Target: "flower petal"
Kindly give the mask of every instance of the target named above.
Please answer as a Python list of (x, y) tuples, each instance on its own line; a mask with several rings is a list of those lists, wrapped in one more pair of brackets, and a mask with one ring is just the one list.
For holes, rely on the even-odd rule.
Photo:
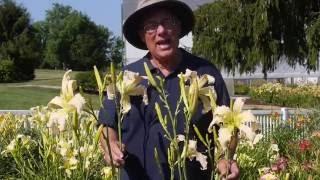
[(115, 90), (112, 84), (111, 84), (106, 87), (107, 95), (108, 100), (114, 100), (115, 96)]
[(126, 114), (127, 113), (129, 112), (131, 108), (130, 97), (128, 95), (124, 95), (121, 97), (121, 101), (120, 101), (122, 108), (122, 113)]
[(223, 150), (226, 150), (229, 142), (230, 142), (231, 137), (232, 135), (231, 131), (227, 128), (220, 128), (219, 131), (219, 135), (218, 139), (220, 143)]
[(245, 133), (246, 137), (252, 142), (254, 139), (254, 138), (256, 135), (252, 130), (251, 128), (245, 125), (241, 124), (239, 127), (239, 130), (244, 133)]
[(233, 105), (233, 111), (236, 112), (240, 113), (244, 104), (245, 101), (244, 98), (236, 98), (236, 99)]
[(244, 111), (239, 114), (238, 117), (240, 119), (240, 123), (251, 122), (255, 122), (256, 120), (255, 116), (252, 114), (250, 110), (246, 111)]
[(56, 108), (63, 108), (64, 104), (64, 100), (59, 96), (57, 96), (53, 98), (48, 104), (49, 107)]
[(214, 111), (214, 115), (221, 116), (221, 117), (231, 112), (230, 108), (226, 106), (222, 105), (224, 106), (220, 106), (216, 107), (216, 109)]
[(69, 102), (70, 105), (74, 106), (77, 110), (78, 113), (80, 114), (81, 111), (83, 106), (86, 102), (84, 98), (82, 97), (80, 93), (77, 93)]
[(198, 152), (196, 155), (196, 160), (200, 163), (201, 167), (201, 170), (206, 170), (207, 168), (207, 164), (208, 164), (207, 160), (207, 156), (203, 155), (202, 153)]

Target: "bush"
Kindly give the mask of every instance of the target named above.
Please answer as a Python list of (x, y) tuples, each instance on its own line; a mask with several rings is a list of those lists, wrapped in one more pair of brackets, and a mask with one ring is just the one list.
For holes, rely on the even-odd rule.
[(247, 85), (242, 84), (238, 84), (236, 85), (235, 86), (235, 94), (238, 95), (248, 95), (250, 90), (250, 87)]
[(14, 79), (15, 72), (14, 74), (15, 69), (13, 61), (9, 60), (1, 60), (0, 63), (0, 82), (10, 82), (14, 81), (15, 77)]
[(320, 103), (320, 87), (315, 85), (306, 85), (292, 86), (288, 87), (278, 83), (274, 84), (268, 83), (259, 87), (251, 88), (250, 91), (250, 98), (256, 101), (274, 105), (291, 107), (308, 108), (316, 106)]
[[(77, 74), (76, 74), (75, 78), (79, 86), (80, 87), (81, 87), (84, 92), (94, 93), (98, 92), (96, 80), (95, 76), (93, 71), (89, 71), (91, 72), (81, 72)], [(102, 77), (101, 73), (100, 76)]]

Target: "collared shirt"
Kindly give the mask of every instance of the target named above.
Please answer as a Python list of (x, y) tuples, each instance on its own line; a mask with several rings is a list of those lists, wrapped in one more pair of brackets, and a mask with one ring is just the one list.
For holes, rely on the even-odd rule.
[[(159, 169), (154, 156), (155, 148), (157, 149), (162, 171), (166, 179), (170, 179), (170, 171), (167, 162), (167, 151), (169, 142), (164, 136), (164, 132), (155, 112), (155, 103), (158, 103), (161, 107), (163, 114), (169, 114), (160, 98), (158, 92), (151, 86), (149, 86), (146, 79), (140, 83), (146, 87), (149, 101), (148, 105), (145, 105), (141, 96), (134, 96), (130, 97), (131, 109), (124, 118), (122, 122), (122, 141), (126, 146), (126, 150), (128, 154), (125, 165), (121, 174), (121, 179), (150, 179), (154, 180), (163, 178), (159, 173)], [(136, 62), (129, 65), (124, 68), (126, 70), (137, 72), (142, 76), (146, 76), (143, 63), (146, 62), (151, 71), (154, 76), (161, 76), (164, 80), (164, 88), (167, 94), (167, 99), (172, 113), (174, 114), (180, 97), (180, 91), (178, 74), (185, 73), (186, 69), (198, 72), (198, 75), (208, 74), (214, 77), (215, 81), (214, 85), (217, 96), (217, 105), (229, 105), (230, 99), (225, 84), (219, 71), (215, 66), (206, 60), (195, 56), (181, 49), (182, 53), (182, 60), (176, 69), (169, 75), (165, 77), (162, 74), (157, 68), (153, 67), (149, 59), (149, 54)], [(99, 123), (117, 129), (117, 120), (116, 109), (114, 101), (105, 98), (104, 105), (99, 114)], [(203, 114), (201, 113), (202, 106), (200, 102), (198, 109), (192, 119), (192, 123), (199, 127), (201, 131), (205, 131), (212, 119), (211, 113)], [(198, 179), (202, 174), (204, 178), (208, 172), (201, 172), (199, 162), (192, 162), (188, 167), (188, 172), (196, 172), (194, 173), (189, 173), (189, 179)], [(184, 119), (183, 108), (180, 104), (180, 109), (176, 115), (177, 119), (177, 126), (176, 128), (177, 134), (184, 134), (185, 121)], [(168, 123), (168, 128), (172, 130), (172, 126)]]

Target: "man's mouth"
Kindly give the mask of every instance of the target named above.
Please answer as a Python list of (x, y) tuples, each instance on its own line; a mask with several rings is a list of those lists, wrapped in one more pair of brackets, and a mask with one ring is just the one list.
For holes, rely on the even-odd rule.
[(171, 47), (171, 40), (170, 39), (167, 39), (163, 40), (156, 41), (158, 42), (156, 43), (158, 46), (159, 47), (162, 49), (167, 49)]

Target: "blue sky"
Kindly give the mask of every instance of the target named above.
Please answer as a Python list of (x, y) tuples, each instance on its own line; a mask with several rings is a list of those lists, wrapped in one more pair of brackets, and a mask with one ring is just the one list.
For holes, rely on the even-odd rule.
[(114, 35), (120, 36), (121, 32), (121, 0), (15, 0), (18, 4), (22, 4), (25, 8), (26, 7), (31, 16), (31, 19), (34, 21), (45, 20), (46, 10), (51, 9), (53, 3), (58, 3), (71, 6), (74, 9), (82, 12), (88, 15), (91, 19), (93, 21), (97, 24), (106, 26), (108, 29), (114, 33)]

